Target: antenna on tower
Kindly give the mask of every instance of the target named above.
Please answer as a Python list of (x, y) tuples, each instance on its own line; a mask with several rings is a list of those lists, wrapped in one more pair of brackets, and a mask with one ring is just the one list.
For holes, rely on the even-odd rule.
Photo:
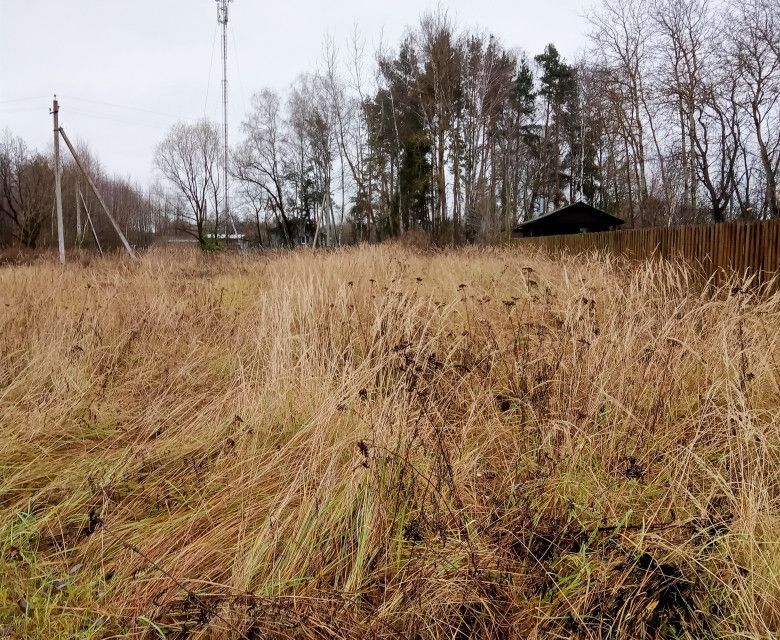
[[(230, 200), (228, 179), (229, 173), (228, 169), (229, 157), (228, 122), (228, 73), (227, 69), (228, 39), (227, 31), (229, 18), (229, 4), (234, 0), (216, 0), (218, 7), (218, 21), (222, 26), (223, 92), (223, 138), (224, 148), (223, 167), (224, 197), (224, 212), (226, 219), (230, 219), (235, 234), (237, 234), (235, 223), (231, 215), (230, 206)], [(226, 245), (227, 243), (227, 233), (226, 235)]]

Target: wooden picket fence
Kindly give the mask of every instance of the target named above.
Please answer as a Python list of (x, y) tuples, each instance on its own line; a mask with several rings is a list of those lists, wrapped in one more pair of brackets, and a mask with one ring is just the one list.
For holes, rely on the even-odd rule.
[(780, 219), (770, 221), (742, 222), (663, 228), (647, 228), (587, 234), (521, 238), (512, 240), (518, 245), (538, 247), (553, 253), (583, 253), (593, 251), (610, 252), (639, 260), (658, 258), (673, 260), (685, 260), (693, 264), (706, 276), (738, 273), (755, 275), (758, 281), (765, 282), (780, 272)]

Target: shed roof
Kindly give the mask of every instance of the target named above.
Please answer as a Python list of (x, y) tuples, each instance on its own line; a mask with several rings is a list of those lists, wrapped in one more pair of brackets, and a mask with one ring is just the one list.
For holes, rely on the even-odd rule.
[(575, 229), (586, 228), (590, 230), (601, 230), (619, 226), (625, 224), (623, 220), (580, 201), (519, 224), (514, 230), (520, 232), (540, 230), (550, 230), (559, 227), (563, 229)]

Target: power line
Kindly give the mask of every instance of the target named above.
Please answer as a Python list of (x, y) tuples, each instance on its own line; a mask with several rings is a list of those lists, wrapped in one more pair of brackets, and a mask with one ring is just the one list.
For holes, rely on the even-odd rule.
[(63, 94), (62, 97), (79, 102), (83, 102), (103, 106), (139, 112), (163, 117), (171, 119), (177, 119), (177, 116), (170, 114), (144, 108), (129, 106), (131, 105), (125, 105), (89, 99), (81, 98)]
[(7, 115), (11, 115), (19, 113), (29, 113), (42, 111), (46, 108), (44, 107), (0, 107), (0, 113)]
[(167, 124), (160, 121), (138, 119), (140, 118), (125, 117), (115, 114), (103, 113), (70, 107), (67, 111), (72, 114), (93, 118), (116, 123), (153, 128), (157, 129)]
[(46, 96), (41, 96), (22, 98), (8, 99), (0, 100), (0, 104), (16, 103), (23, 102), (38, 100), (49, 99), (49, 95), (44, 95)]
[[(78, 97), (71, 95), (60, 94), (60, 97), (78, 103), (95, 107), (104, 107), (126, 113), (121, 114), (96, 110), (88, 106), (74, 107), (69, 107), (67, 112), (111, 121), (139, 125), (158, 127), (163, 121), (170, 123), (181, 121), (197, 121), (197, 117), (183, 117), (155, 110)], [(0, 101), (0, 114), (9, 115), (38, 112), (45, 107), (26, 106), (22, 103), (40, 99), (32, 97)]]

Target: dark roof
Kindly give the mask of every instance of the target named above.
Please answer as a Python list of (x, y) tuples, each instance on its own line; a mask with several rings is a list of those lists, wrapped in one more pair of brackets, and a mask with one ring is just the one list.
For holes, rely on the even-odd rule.
[(582, 202), (577, 202), (552, 212), (547, 213), (520, 224), (515, 229), (515, 233), (523, 234), (528, 233), (542, 233), (546, 235), (557, 233), (578, 233), (583, 229), (590, 231), (604, 231), (625, 224), (623, 220)]

